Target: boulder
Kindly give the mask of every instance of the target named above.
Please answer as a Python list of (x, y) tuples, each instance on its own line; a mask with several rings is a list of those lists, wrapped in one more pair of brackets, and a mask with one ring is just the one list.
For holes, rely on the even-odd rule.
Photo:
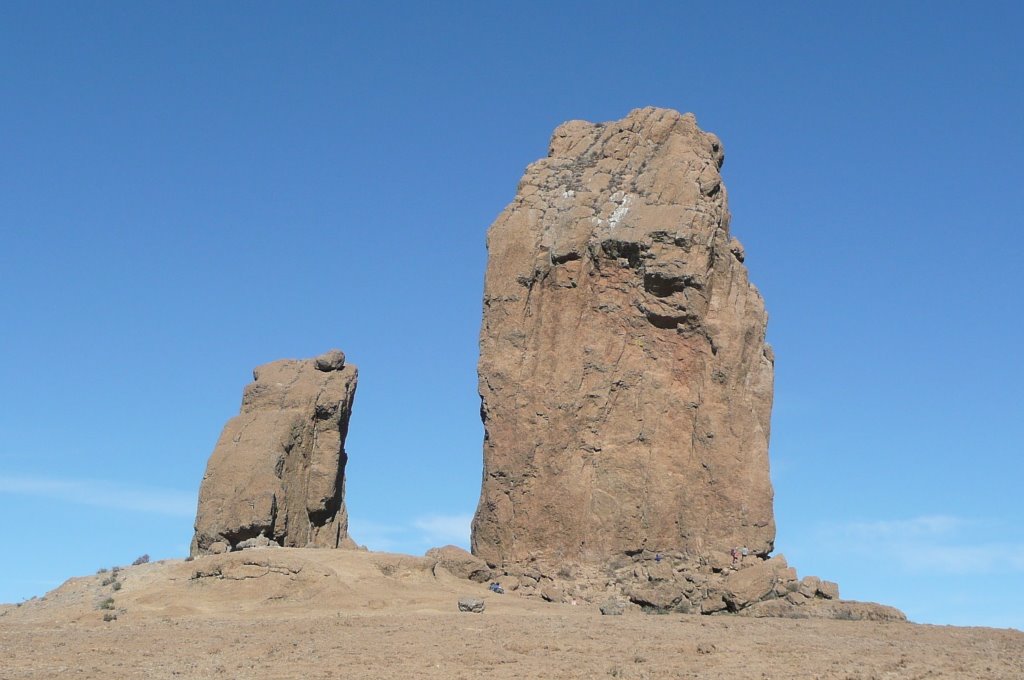
[(242, 550), (260, 548), (278, 547), (278, 544), (272, 541), (265, 536), (262, 535), (239, 542), (235, 547), (236, 550)]
[(733, 566), (733, 561), (730, 555), (721, 551), (709, 551), (704, 557), (704, 563), (713, 571), (717, 573), (727, 570)]
[(556, 603), (563, 602), (565, 597), (561, 588), (555, 585), (551, 584), (542, 587), (540, 593), (542, 598), (546, 601)]
[(648, 611), (663, 613), (671, 611), (687, 612), (691, 607), (680, 584), (661, 582), (657, 583), (634, 585), (628, 588), (626, 593), (630, 601)]
[(704, 599), (701, 603), (700, 610), (702, 614), (713, 614), (727, 610), (728, 606), (722, 594), (720, 593), (716, 593)]
[(460, 612), (479, 613), (483, 613), (486, 607), (484, 600), (476, 598), (460, 598), (458, 602), (458, 608)]
[(342, 351), (335, 349), (327, 352), (315, 358), (314, 363), (317, 370), (326, 372), (342, 370), (345, 365), (346, 356)]
[(787, 601), (792, 604), (797, 605), (802, 605), (809, 601), (807, 597), (798, 591), (791, 591), (784, 596)]
[(837, 583), (823, 580), (820, 583), (817, 588), (817, 595), (825, 599), (834, 600), (839, 600), (839, 587)]
[(821, 584), (821, 579), (816, 576), (805, 576), (799, 583), (798, 592), (808, 598), (812, 598), (815, 597)]
[(625, 608), (625, 604), (620, 600), (613, 598), (611, 598), (599, 605), (599, 610), (602, 615), (611, 616), (618, 616), (623, 615)]
[(742, 545), (758, 556), (772, 551), (775, 533), (768, 462), (769, 421), (772, 400), (773, 356), (765, 342), (766, 314), (761, 296), (748, 279), (742, 249), (730, 233), (726, 192), (719, 173), (725, 155), (718, 138), (699, 129), (692, 115), (646, 107), (610, 123), (567, 122), (554, 132), (547, 157), (529, 165), (514, 199), (489, 229), (479, 374), (484, 440), (484, 471), (481, 495), (473, 524), (473, 553), (501, 567), (530, 560), (600, 564), (645, 550), (696, 554)]
[(497, 579), (495, 581), (504, 592), (509, 593), (516, 591), (520, 588), (520, 579), (515, 576), (507, 575)]
[(672, 581), (676, 579), (676, 574), (671, 564), (666, 559), (659, 562), (652, 562), (647, 565), (647, 578), (651, 581)]
[(348, 535), (348, 519), (344, 501), (346, 453), (344, 447), (357, 381), (357, 367), (344, 364), (343, 355), (335, 350), (314, 360), (280, 360), (258, 367), (253, 373), (254, 381), (244, 389), (241, 413), (227, 422), (209, 460), (200, 488), (191, 555), (204, 554), (235, 548), (248, 541), (292, 547), (336, 548), (351, 544)]
[(209, 545), (207, 553), (212, 554), (221, 554), (231, 551), (231, 546), (223, 541), (215, 541)]
[(775, 595), (774, 590), (778, 579), (775, 566), (769, 560), (760, 564), (748, 567), (732, 573), (723, 581), (724, 597), (731, 611), (736, 611), (751, 604)]
[(432, 548), (425, 553), (425, 557), (435, 560), (435, 568), (440, 567), (456, 577), (467, 579), (481, 583), (487, 582), (493, 578), (495, 573), (484, 561), (461, 548), (453, 545), (447, 545), (442, 547)]

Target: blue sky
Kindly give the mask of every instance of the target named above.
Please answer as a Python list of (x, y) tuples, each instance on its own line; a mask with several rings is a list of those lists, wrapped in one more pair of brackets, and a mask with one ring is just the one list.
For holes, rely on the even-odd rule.
[(9, 3), (0, 8), (0, 413), (0, 513), (9, 529), (0, 559), (0, 602), (35, 596), (71, 577), (148, 553), (157, 558), (186, 555), (199, 480), (222, 424), (238, 410), (241, 390), (257, 364), (341, 347), (362, 372), (349, 439), (348, 503), (354, 537), (373, 548), (417, 552), (448, 541), (465, 545), (479, 490), (482, 439), (475, 378), (486, 228), (509, 200), (526, 164), (545, 154), (550, 132), (565, 119), (612, 120), (646, 104), (691, 111), (724, 141), (734, 232), (745, 244), (751, 277), (766, 297), (777, 362), (772, 448), (779, 549), (799, 571), (839, 581), (846, 597), (893, 603), (919, 622), (1024, 627), (1024, 447), (1021, 273), (1024, 269), (1024, 65), (1019, 46), (1024, 14), (1014, 3), (486, 3)]

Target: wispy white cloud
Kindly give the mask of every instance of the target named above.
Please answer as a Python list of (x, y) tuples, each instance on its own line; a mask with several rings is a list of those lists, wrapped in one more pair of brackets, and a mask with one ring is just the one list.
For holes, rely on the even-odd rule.
[(1024, 544), (1000, 543), (989, 542), (975, 545), (923, 545), (913, 546), (912, 552), (902, 555), (903, 564), (918, 570), (927, 569), (957, 574), (988, 573), (1001, 571), (1024, 572)]
[(350, 516), (349, 523), (349, 534), (355, 541), (371, 550), (389, 552), (409, 552), (403, 539), (403, 535), (407, 533), (408, 528), (403, 526), (388, 524), (360, 518), (356, 516)]
[(853, 553), (860, 559), (884, 562), (914, 573), (982, 574), (1016, 572), (1024, 572), (1024, 542), (1015, 535), (1000, 536), (996, 523), (973, 520), (947, 515), (933, 515), (901, 519), (848, 522), (822, 527), (822, 538), (834, 551)]
[(449, 543), (467, 547), (469, 543), (472, 518), (471, 514), (461, 514), (457, 515), (431, 515), (420, 517), (414, 520), (413, 525), (420, 530), (428, 541), (435, 544), (442, 543)]
[(99, 480), (50, 478), (46, 477), (0, 474), (0, 495), (20, 495), (46, 498), (68, 503), (97, 507), (180, 517), (193, 517), (196, 509), (196, 498), (194, 494), (175, 490), (138, 486), (132, 486)]
[(912, 518), (902, 519), (850, 522), (842, 525), (843, 532), (852, 536), (865, 538), (906, 540), (912, 538), (948, 536), (968, 526), (972, 523), (962, 518), (946, 515), (931, 515)]
[(446, 544), (453, 544), (468, 549), (472, 514), (441, 515), (437, 513), (415, 517), (405, 523), (384, 523), (357, 517), (350, 517), (349, 532), (353, 539), (373, 550), (419, 554), (430, 548)]

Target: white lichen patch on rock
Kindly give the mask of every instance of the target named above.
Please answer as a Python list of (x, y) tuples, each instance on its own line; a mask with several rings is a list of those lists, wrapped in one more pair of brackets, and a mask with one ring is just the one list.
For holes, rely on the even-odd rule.
[(622, 198), (618, 207), (616, 207), (608, 219), (609, 226), (612, 230), (618, 225), (621, 220), (628, 212), (632, 198), (631, 196), (627, 195)]

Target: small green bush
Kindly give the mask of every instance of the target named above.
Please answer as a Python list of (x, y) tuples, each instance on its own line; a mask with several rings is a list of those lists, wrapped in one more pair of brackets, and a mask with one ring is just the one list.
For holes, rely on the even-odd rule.
[(119, 581), (114, 581), (112, 584), (112, 590), (117, 591), (121, 589), (123, 584)]
[(108, 572), (108, 569), (104, 567), (99, 569), (98, 569), (96, 573), (99, 574), (103, 574)]
[(116, 582), (116, 577), (112, 576), (108, 576), (101, 581), (101, 586), (105, 586), (110, 585)]
[(143, 554), (132, 562), (132, 566), (136, 566), (144, 564), (149, 563), (151, 557), (147, 554)]
[(103, 615), (103, 621), (106, 622), (116, 621), (118, 617), (116, 613), (108, 612)]
[(114, 599), (109, 597), (108, 597), (99, 604), (99, 609), (104, 610), (114, 610)]

